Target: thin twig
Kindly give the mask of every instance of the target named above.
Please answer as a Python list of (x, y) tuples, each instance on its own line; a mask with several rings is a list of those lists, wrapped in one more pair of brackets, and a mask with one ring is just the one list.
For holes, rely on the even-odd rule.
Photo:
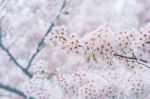
[(136, 61), (138, 62), (136, 63), (143, 65), (148, 68), (150, 68), (149, 64), (148, 63), (144, 63)]
[(117, 54), (114, 54), (114, 56), (118, 56), (124, 58), (136, 60), (138, 58), (135, 57), (125, 56)]
[(114, 56), (117, 56), (123, 58), (135, 60), (138, 64), (141, 64), (148, 68), (150, 68), (149, 64), (148, 66), (147, 64), (149, 63), (145, 60), (141, 59), (138, 60), (135, 56), (134, 53), (132, 57), (120, 55), (118, 54), (114, 54)]

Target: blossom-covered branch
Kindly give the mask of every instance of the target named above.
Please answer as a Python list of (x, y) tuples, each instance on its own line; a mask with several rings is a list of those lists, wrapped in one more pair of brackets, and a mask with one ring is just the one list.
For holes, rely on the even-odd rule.
[[(94, 60), (96, 63), (98, 59), (101, 58), (105, 59), (107, 65), (113, 65), (114, 62), (113, 59), (117, 58), (113, 56), (117, 56), (121, 58), (124, 58), (124, 60), (132, 60), (136, 62), (137, 64), (137, 60), (142, 62), (147, 63), (149, 62), (149, 58), (148, 58), (150, 54), (149, 45), (147, 45), (146, 41), (149, 41), (150, 37), (148, 30), (149, 25), (147, 25), (145, 30), (144, 31), (140, 33), (135, 30), (124, 30), (119, 32), (115, 31), (112, 31), (109, 27), (105, 26), (102, 26), (100, 27), (96, 30), (92, 32), (91, 32), (90, 36), (86, 35), (82, 38), (77, 37), (73, 35), (74, 36), (68, 37), (66, 36), (67, 32), (67, 31), (64, 26), (56, 27), (52, 33), (53, 34), (49, 34), (46, 40), (46, 41), (50, 46), (57, 47), (64, 49), (65, 49), (70, 52), (76, 52), (77, 54), (82, 52), (86, 57), (88, 61), (93, 60)], [(138, 34), (140, 36), (135, 36)], [(143, 65), (144, 66), (148, 67), (149, 66)]]
[[(26, 82), (25, 85), (26, 86), (25, 91), (27, 95), (37, 98), (48, 99), (46, 98), (65, 99), (110, 99), (121, 99), (124, 97), (132, 97), (135, 99), (147, 99), (150, 97), (149, 92), (150, 94), (150, 86), (148, 77), (144, 75), (150, 72), (149, 66), (150, 60), (150, 46), (146, 42), (150, 40), (150, 35), (149, 30), (150, 24), (139, 31), (133, 29), (125, 30), (115, 31), (106, 25), (102, 25), (95, 30), (81, 37), (77, 36), (77, 34), (73, 33), (68, 33), (67, 27), (63, 25), (61, 26), (55, 26), (51, 32), (45, 39), (46, 44), (52, 48), (54, 52), (61, 52), (66, 54), (69, 58), (66, 57), (65, 59), (67, 63), (63, 65), (59, 66), (52, 64), (54, 71), (49, 72), (47, 66), (46, 62), (37, 63), (33, 69), (33, 78)], [(54, 74), (49, 78), (50, 74)], [(59, 95), (55, 95), (59, 93)], [(72, 58), (72, 60), (69, 59)]]

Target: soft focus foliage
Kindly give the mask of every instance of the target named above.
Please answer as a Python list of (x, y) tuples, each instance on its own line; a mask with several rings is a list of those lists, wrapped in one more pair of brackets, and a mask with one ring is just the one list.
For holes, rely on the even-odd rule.
[(150, 5), (150, 0), (65, 0), (53, 0), (0, 0), (0, 99), (21, 99), (33, 97), (36, 99), (150, 99), (150, 29)]

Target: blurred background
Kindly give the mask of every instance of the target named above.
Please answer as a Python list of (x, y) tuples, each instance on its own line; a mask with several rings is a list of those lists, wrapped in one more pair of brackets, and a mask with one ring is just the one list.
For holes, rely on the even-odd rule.
[[(44, 47), (43, 38), (50, 32), (53, 25), (66, 25), (70, 32), (74, 32), (81, 36), (84, 34), (96, 29), (96, 27), (102, 24), (107, 24), (111, 25), (115, 29), (130, 28), (134, 28), (138, 29), (146, 24), (150, 21), (150, 0), (0, 0), (0, 99), (22, 99), (26, 96), (24, 96), (22, 87), (23, 83), (26, 79), (30, 79), (30, 72), (32, 71), (32, 65), (36, 64), (41, 58), (47, 61), (49, 65), (53, 66), (57, 64), (62, 64), (61, 62), (57, 62), (60, 60), (61, 56), (58, 58), (56, 58), (57, 54), (54, 54), (50, 48)], [(31, 68), (26, 67), (31, 67)]]

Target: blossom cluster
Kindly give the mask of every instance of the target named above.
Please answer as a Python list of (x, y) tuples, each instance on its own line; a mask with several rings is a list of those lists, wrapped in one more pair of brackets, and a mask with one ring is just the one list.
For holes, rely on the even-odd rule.
[(55, 47), (53, 48), (58, 48), (63, 49), (70, 53), (75, 53), (84, 57), (85, 57), (88, 62), (93, 61), (97, 63), (104, 64), (105, 67), (110, 67), (110, 68), (115, 66), (115, 59), (122, 63), (121, 64), (125, 63), (125, 64), (128, 68), (143, 67), (137, 62), (141, 61), (146, 63), (150, 63), (150, 24), (148, 24), (148, 25), (138, 31), (135, 29), (127, 29), (120, 31), (113, 31), (109, 26), (105, 25), (103, 25), (99, 27), (94, 31), (93, 31), (82, 37), (77, 37), (76, 33), (71, 33), (71, 37), (67, 35), (69, 34), (65, 26), (56, 26), (53, 30), (53, 32), (48, 35), (45, 40), (48, 45)]
[(65, 61), (71, 64), (65, 67), (62, 66), (54, 67), (55, 71), (49, 73), (46, 62), (42, 61), (36, 65), (33, 69), (33, 78), (25, 83), (25, 92), (29, 97), (33, 97), (37, 99), (149, 99), (150, 97), (150, 77), (148, 76), (150, 73), (149, 65), (150, 61), (150, 52), (149, 54), (150, 48), (150, 23), (143, 28), (142, 27), (139, 31), (135, 29), (130, 29), (132, 30), (127, 29), (120, 31), (116, 31), (112, 29), (107, 25), (103, 25), (99, 27), (95, 30), (83, 36), (77, 36), (76, 33), (68, 33), (66, 26), (58, 26), (54, 27), (52, 31), (45, 39), (45, 43), (50, 46), (55, 50), (62, 50), (66, 52), (68, 56), (73, 55), (74, 61), (77, 60), (74, 56), (78, 56), (83, 57), (81, 63), (77, 63), (74, 68), (77, 68), (71, 72), (63, 71), (66, 70), (73, 65), (70, 60)]
[[(55, 74), (49, 79), (49, 77), (40, 78), (35, 74), (33, 78), (25, 83), (25, 90), (26, 94), (33, 97), (37, 99), (147, 99), (150, 97), (149, 93), (150, 91), (149, 87), (150, 89), (149, 79), (144, 78), (140, 75), (127, 72), (127, 73), (121, 75), (119, 71), (109, 70), (93, 71), (79, 70), (75, 72), (70, 74), (69, 74), (58, 72)], [(45, 66), (43, 65), (43, 67), (47, 67)], [(50, 74), (48, 73), (48, 75), (52, 75)], [(44, 74), (39, 74), (42, 75)]]

